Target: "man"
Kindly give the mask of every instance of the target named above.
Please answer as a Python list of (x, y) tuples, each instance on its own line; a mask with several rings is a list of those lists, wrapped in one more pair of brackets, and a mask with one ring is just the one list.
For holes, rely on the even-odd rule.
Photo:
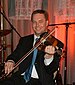
[[(27, 81), (26, 82), (25, 75), (27, 70), (30, 66), (32, 64), (33, 56), (33, 51), (19, 66), (19, 67), (18, 71), (12, 74), (11, 77), (4, 79), (6, 80), (2, 82), (3, 84), (1, 85), (54, 85), (54, 75), (53, 75), (56, 70), (57, 72), (58, 66), (59, 68), (60, 55), (56, 52), (55, 51), (56, 48), (53, 46), (50, 45), (46, 46), (44, 51), (38, 50), (37, 53), (36, 57), (32, 70), (30, 79)], [(5, 64), (5, 73), (8, 74), (11, 72), (15, 65), (26, 53), (30, 51), (30, 49), (32, 49), (35, 44), (36, 41), (35, 40), (36, 38), (40, 38), (43, 33), (47, 32), (48, 20), (48, 13), (46, 11), (42, 10), (35, 10), (32, 14), (31, 18), (33, 31), (34, 31), (34, 34), (27, 36), (21, 38), (19, 42), (19, 43), (16, 48), (12, 54), (8, 56)]]

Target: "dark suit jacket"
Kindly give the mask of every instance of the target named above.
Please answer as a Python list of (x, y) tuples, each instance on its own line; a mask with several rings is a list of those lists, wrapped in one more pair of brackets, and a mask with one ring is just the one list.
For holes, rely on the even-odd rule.
[[(54, 85), (53, 82), (53, 73), (58, 69), (59, 65), (60, 56), (56, 53), (55, 52), (54, 58), (50, 65), (46, 66), (45, 67), (44, 61), (44, 57), (43, 57), (45, 53), (41, 51), (38, 51), (37, 58), (35, 64), (36, 69), (40, 80), (42, 84), (43, 85)], [(17, 46), (17, 47), (12, 54), (7, 57), (7, 60), (10, 60), (11, 59), (16, 63), (21, 57), (26, 56), (26, 55), (30, 50), (33, 46), (34, 37), (33, 33), (32, 35), (26, 36), (21, 38), (18, 45)], [(19, 70), (20, 74), (24, 72), (25, 72), (25, 71), (31, 63), (32, 55), (34, 54), (31, 53), (19, 66)]]

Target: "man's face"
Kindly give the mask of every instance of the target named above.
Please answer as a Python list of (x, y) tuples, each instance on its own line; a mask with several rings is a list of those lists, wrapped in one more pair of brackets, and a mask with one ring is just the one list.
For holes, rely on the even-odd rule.
[(48, 20), (47, 22), (43, 14), (37, 13), (39, 14), (34, 14), (33, 19), (32, 26), (35, 34), (38, 36), (40, 35), (47, 30), (48, 22)]

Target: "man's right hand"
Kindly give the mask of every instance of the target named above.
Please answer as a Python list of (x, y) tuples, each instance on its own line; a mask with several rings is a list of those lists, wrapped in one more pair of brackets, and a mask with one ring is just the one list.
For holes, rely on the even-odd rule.
[(7, 61), (6, 63), (5, 61), (5, 74), (8, 74), (13, 70), (15, 63), (11, 61)]

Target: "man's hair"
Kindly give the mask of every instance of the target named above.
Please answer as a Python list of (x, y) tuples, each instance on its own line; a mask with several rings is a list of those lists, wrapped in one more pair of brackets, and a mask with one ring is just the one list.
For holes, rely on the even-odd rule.
[(33, 11), (33, 12), (31, 16), (31, 21), (33, 21), (33, 17), (34, 15), (40, 13), (38, 14), (43, 14), (44, 15), (46, 20), (48, 20), (48, 15), (47, 11), (43, 10), (37, 10)]

